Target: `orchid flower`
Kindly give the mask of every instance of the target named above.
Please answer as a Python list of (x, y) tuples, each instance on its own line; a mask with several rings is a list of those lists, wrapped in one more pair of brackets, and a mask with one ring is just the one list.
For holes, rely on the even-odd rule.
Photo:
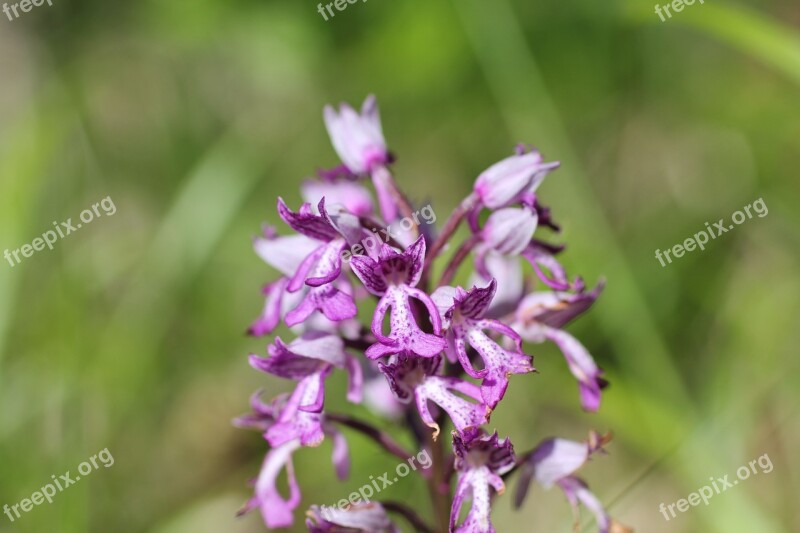
[(595, 515), (600, 533), (632, 533), (630, 529), (612, 519), (594, 494), (590, 492), (585, 482), (574, 475), (596, 452), (602, 451), (602, 447), (610, 441), (610, 435), (602, 436), (592, 432), (586, 442), (577, 442), (564, 439), (552, 438), (543, 440), (527, 457), (522, 468), (514, 504), (519, 508), (527, 495), (531, 481), (534, 480), (544, 488), (548, 489), (555, 485), (559, 486), (572, 506), (576, 525), (579, 524), (578, 504), (582, 504)]
[[(352, 269), (370, 293), (381, 297), (374, 312), (371, 329), (378, 341), (366, 350), (365, 355), (372, 359), (403, 352), (409, 352), (424, 357), (432, 357), (441, 352), (446, 344), (440, 335), (441, 325), (439, 314), (430, 296), (415, 287), (419, 281), (425, 254), (425, 240), (421, 236), (405, 251), (400, 254), (387, 245), (383, 244), (377, 260), (363, 256), (354, 256), (351, 261)], [(433, 333), (425, 333), (415, 321), (412, 306), (412, 299), (418, 300), (427, 308), (432, 323)], [(391, 332), (385, 336), (382, 331), (384, 317), (391, 310), (390, 322)]]
[[(497, 288), (497, 281), (493, 279), (487, 288), (474, 288), (468, 292), (458, 287), (453, 298), (453, 304), (445, 313), (448, 323), (446, 352), (452, 362), (458, 360), (465, 371), (471, 377), (482, 380), (481, 390), (483, 401), (493, 410), (503, 397), (508, 385), (508, 376), (512, 374), (524, 374), (534, 370), (529, 357), (522, 352), (522, 339), (516, 331), (499, 321), (484, 316)], [(486, 334), (487, 330), (504, 335), (515, 343), (516, 348), (513, 352), (503, 348)], [(473, 347), (483, 362), (483, 368), (478, 371), (474, 368), (467, 351), (468, 346)]]
[[(450, 530), (456, 533), (495, 533), (490, 518), (492, 490), (500, 496), (505, 491), (505, 484), (500, 476), (513, 468), (515, 464), (515, 458), (513, 446), (507, 438), (501, 442), (496, 432), (490, 436), (477, 429), (471, 429), (465, 432), (453, 434), (453, 448), (456, 458), (455, 467), (459, 476), (450, 517)], [(464, 502), (469, 497), (473, 502), (464, 522), (459, 526), (455, 526)]]
[(298, 384), (273, 424), (265, 433), (265, 438), (275, 447), (293, 439), (298, 438), (303, 446), (317, 446), (324, 438), (322, 427), (322, 413), (324, 402), (325, 379), (334, 368), (346, 368), (351, 378), (348, 399), (356, 403), (360, 402), (362, 393), (362, 379), (361, 368), (357, 360), (345, 351), (342, 340), (337, 336), (325, 334), (307, 334), (286, 345), (279, 337), (269, 348), (270, 358), (263, 358), (252, 354), (250, 358), (251, 365), (258, 370), (284, 378), (298, 380)]
[[(333, 466), (339, 479), (346, 478), (351, 462), (342, 428), (360, 433), (378, 448), (405, 462), (414, 454), (402, 443), (409, 442), (429, 456), (427, 466), (416, 471), (431, 493), (433, 522), (387, 492), (368, 496), (365, 488), (340, 501), (340, 507), (309, 505), (305, 525), (313, 533), (400, 533), (399, 518), (419, 533), (493, 533), (492, 502), (504, 494), (506, 478), (520, 473), (516, 502), (521, 505), (534, 478), (542, 486), (558, 485), (576, 511), (580, 504), (594, 512), (601, 533), (622, 533), (630, 531), (609, 517), (600, 501), (574, 473), (608, 441), (593, 432), (587, 444), (551, 438), (516, 460), (512, 443), (486, 428), (494, 410), (501, 408), (511, 381), (537, 391), (531, 348), (548, 340), (559, 346), (578, 385), (583, 409), (597, 411), (606, 382), (599, 367), (582, 343), (562, 328), (593, 305), (603, 286), (587, 291), (582, 277), (570, 277), (556, 256), (566, 247), (548, 242), (541, 234), (561, 230), (540, 198), (543, 179), (560, 164), (546, 161), (538, 151), (519, 145), (515, 154), (488, 167), (438, 230), (432, 204), (416, 210), (389, 169), (394, 160), (387, 147), (375, 97), (368, 96), (359, 113), (347, 104), (323, 109), (325, 125), (341, 164), (301, 183), (302, 206), (293, 211), (279, 196), (276, 213), (293, 233), (281, 235), (270, 225), (253, 242), (256, 254), (279, 274), (262, 288), (263, 308), (248, 330), (254, 336), (270, 335), (286, 326), (295, 339), (272, 338), (265, 356), (250, 354), (250, 365), (261, 372), (294, 382), (294, 388), (264, 403), (259, 392), (251, 398), (251, 413), (234, 420), (235, 425), (260, 431), (268, 447), (252, 494), (241, 513), (258, 508), (268, 529), (294, 525), (303, 497), (293, 466), (294, 455), (331, 441)], [(326, 399), (326, 393), (355, 404), (362, 401), (371, 413), (369, 421), (342, 411), (349, 403)], [(336, 369), (349, 375), (346, 391), (328, 383)], [(468, 231), (465, 239), (456, 238), (464, 224)], [(394, 432), (408, 430), (408, 438), (397, 438)], [(444, 430), (452, 440), (438, 439)]]
[(516, 319), (512, 326), (525, 341), (540, 343), (548, 340), (555, 343), (564, 355), (570, 371), (578, 382), (582, 407), (591, 413), (599, 409), (602, 391), (608, 383), (601, 377), (603, 373), (585, 347), (574, 337), (565, 331), (561, 327), (589, 308), (596, 299), (602, 289), (600, 285), (591, 292), (583, 292), (576, 294), (552, 292), (531, 293), (521, 301), (516, 312)]
[[(254, 495), (237, 514), (242, 515), (256, 508), (260, 509), (264, 521), (268, 528), (290, 527), (294, 520), (293, 512), (301, 500), (301, 492), (294, 473), (292, 454), (302, 446), (300, 438), (292, 438), (272, 448), (266, 455), (262, 464), (261, 471), (255, 482)], [(239, 427), (256, 429), (263, 432), (269, 431), (280, 417), (286, 404), (286, 396), (280, 396), (270, 404), (262, 403), (259, 392), (251, 397), (253, 413), (237, 418), (234, 423)], [(339, 479), (346, 479), (349, 472), (349, 456), (347, 444), (342, 434), (330, 424), (323, 423), (322, 432), (331, 436), (333, 444), (332, 460)], [(277, 486), (280, 473), (285, 468), (289, 494), (288, 498), (283, 497)]]
[[(456, 428), (461, 431), (487, 423), (490, 409), (482, 402), (480, 388), (465, 380), (440, 375), (443, 359), (439, 356), (432, 358), (422, 358), (400, 355), (395, 363), (378, 365), (386, 377), (397, 399), (406, 404), (414, 398), (421, 418), (425, 424), (434, 429), (433, 438), (437, 438), (440, 428), (429, 408), (428, 402), (432, 401), (447, 413)], [(457, 392), (476, 401), (471, 402), (454, 393)]]

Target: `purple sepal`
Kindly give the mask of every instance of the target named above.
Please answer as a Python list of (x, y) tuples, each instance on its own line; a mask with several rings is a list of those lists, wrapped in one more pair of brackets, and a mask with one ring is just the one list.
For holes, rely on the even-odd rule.
[(389, 162), (390, 158), (383, 135), (377, 103), (374, 95), (369, 95), (364, 102), (360, 114), (347, 104), (342, 103), (338, 114), (330, 104), (324, 108), (324, 120), (333, 146), (342, 161), (353, 174), (364, 174), (379, 166)]
[[(328, 242), (338, 237), (338, 233), (325, 216), (313, 213), (310, 202), (304, 203), (296, 213), (291, 211), (285, 203), (279, 196), (277, 206), (279, 214), (286, 224), (299, 233), (312, 239), (324, 242)], [(319, 201), (318, 210), (324, 212), (324, 197)]]
[(500, 208), (515, 202), (525, 192), (534, 193), (548, 172), (558, 167), (560, 163), (544, 163), (541, 154), (535, 150), (528, 153), (513, 155), (493, 165), (483, 172), (476, 180), (474, 190), (485, 207), (492, 209)]
[[(350, 262), (353, 270), (369, 291), (376, 295), (381, 296), (372, 319), (372, 331), (378, 341), (367, 349), (366, 354), (368, 358), (374, 359), (404, 352), (410, 352), (423, 357), (432, 357), (440, 353), (445, 347), (445, 340), (440, 336), (441, 328), (441, 318), (439, 312), (430, 296), (415, 287), (420, 278), (425, 254), (425, 239), (421, 236), (401, 254), (384, 244), (380, 249), (377, 260), (366, 256), (354, 256)], [(411, 303), (412, 299), (419, 300), (427, 309), (434, 333), (425, 333), (415, 321)], [(382, 331), (384, 318), (391, 309), (390, 332), (387, 336)]]
[(381, 244), (377, 260), (367, 256), (354, 256), (351, 260), (351, 265), (355, 273), (371, 293), (380, 296), (384, 294), (389, 286), (405, 285), (409, 287), (415, 287), (419, 281), (424, 264), (426, 245), (424, 237), (420, 236), (404, 252), (398, 252), (384, 243)]

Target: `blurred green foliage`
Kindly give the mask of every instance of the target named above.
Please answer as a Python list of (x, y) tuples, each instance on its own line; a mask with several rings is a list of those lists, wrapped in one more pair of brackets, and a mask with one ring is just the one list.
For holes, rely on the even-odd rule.
[[(523, 452), (548, 435), (582, 439), (590, 428), (615, 432), (610, 456), (593, 461), (583, 474), (614, 515), (641, 531), (800, 531), (796, 497), (800, 484), (798, 397), (800, 194), (796, 176), (800, 163), (800, 5), (790, 0), (770, 0), (755, 7), (708, 1), (662, 23), (643, 0), (555, 2), (491, 1), (358, 3), (326, 23), (311, 2), (188, 0), (124, 2), (56, 1), (11, 21), (0, 19), (0, 248), (14, 249), (109, 194), (118, 210), (13, 267), (0, 265), (0, 502), (14, 504), (107, 446), (116, 460), (12, 524), (0, 515), (0, 532), (263, 531), (258, 514), (234, 520), (267, 447), (258, 435), (232, 429), (229, 419), (247, 410), (247, 396), (260, 386), (275, 394), (291, 386), (250, 370), (245, 354), (264, 351), (266, 342), (242, 334), (262, 305), (258, 288), (274, 274), (253, 255), (249, 242), (264, 220), (276, 222), (275, 201), (279, 194), (295, 205), (301, 178), (337, 162), (320, 119), (323, 104), (377, 94), (400, 182), (416, 201), (431, 202), (441, 220), (469, 190), (476, 175), (523, 140), (564, 163), (540, 190), (564, 228), (566, 267), (593, 283), (603, 275), (608, 287), (594, 310), (571, 327), (604, 367), (612, 384), (599, 415), (583, 415), (561, 355), (548, 346), (533, 349), (540, 375), (517, 377), (491, 422)], [(358, 435), (348, 434), (354, 464), (349, 482), (338, 484), (329, 462), (329, 444), (296, 455), (305, 505), (334, 502), (396, 463)], [(568, 531), (570, 508), (558, 492), (535, 489), (524, 510), (514, 514), (507, 496), (496, 501), (495, 522), (499, 531)], [(657, 510), (661, 502), (670, 503), (767, 452), (775, 468), (666, 523)], [(770, 211), (662, 269), (654, 255), (655, 248), (665, 249), (762, 196)], [(423, 485), (408, 478), (384, 496), (410, 502), (428, 512)], [(340, 410), (343, 382), (337, 376), (327, 405)]]

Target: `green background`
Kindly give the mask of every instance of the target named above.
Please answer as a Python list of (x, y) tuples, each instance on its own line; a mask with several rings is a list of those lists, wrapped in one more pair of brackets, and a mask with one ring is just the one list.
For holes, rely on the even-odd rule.
[[(261, 309), (260, 286), (274, 275), (250, 249), (263, 220), (274, 222), (277, 195), (296, 206), (301, 178), (338, 163), (320, 119), (322, 105), (377, 95), (398, 181), (421, 206), (430, 201), (442, 222), (484, 168), (509, 154), (515, 142), (532, 143), (563, 167), (549, 176), (539, 193), (564, 228), (565, 265), (592, 283), (605, 276), (607, 288), (594, 310), (569, 328), (594, 355), (612, 383), (598, 415), (581, 413), (576, 388), (560, 354), (549, 345), (531, 348), (540, 375), (516, 376), (490, 424), (512, 438), (519, 453), (552, 434), (580, 441), (591, 428), (615, 432), (608, 454), (585, 467), (581, 474), (618, 519), (644, 532), (787, 532), (800, 530), (797, 497), (800, 482), (798, 403), (800, 169), (800, 5), (792, 0), (740, 3), (706, 0), (661, 23), (650, 1), (361, 1), (325, 23), (312, 2), (189, 0), (123, 2), (55, 0), (0, 26), (0, 248), (15, 249), (109, 195), (118, 213), (102, 217), (13, 268), (0, 263), (0, 504), (14, 504), (107, 446), (116, 460), (12, 524), (0, 514), (0, 532), (244, 532), (264, 530), (257, 513), (234, 520), (267, 447), (258, 435), (230, 426), (256, 388), (287, 392), (292, 384), (257, 373), (246, 364), (249, 351), (264, 354), (267, 339), (249, 339), (242, 332)], [(346, 484), (334, 480), (329, 444), (295, 455), (304, 498), (296, 517), (311, 503), (332, 504), (397, 463), (349, 431), (353, 470)], [(515, 514), (508, 494), (496, 501), (493, 515), (498, 531), (570, 531), (572, 513), (560, 492), (536, 487), (523, 510)], [(657, 505), (675, 501), (767, 452), (775, 468), (665, 522)], [(770, 210), (663, 268), (653, 256), (761, 197)], [(409, 477), (381, 495), (410, 503), (428, 516), (427, 493), (420, 482)], [(330, 410), (343, 410), (343, 376), (335, 375), (327, 397)], [(585, 531), (595, 527), (584, 512)]]

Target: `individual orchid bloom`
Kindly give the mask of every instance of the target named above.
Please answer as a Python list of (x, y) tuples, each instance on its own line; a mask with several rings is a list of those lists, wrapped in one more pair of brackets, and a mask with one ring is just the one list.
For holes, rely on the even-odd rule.
[[(462, 432), (472, 427), (477, 427), (487, 422), (491, 410), (483, 403), (479, 387), (462, 379), (440, 375), (442, 364), (441, 356), (426, 358), (413, 357), (402, 353), (393, 364), (379, 364), (381, 371), (385, 374), (396, 397), (403, 403), (408, 403), (414, 399), (421, 418), (425, 424), (434, 429), (433, 438), (437, 438), (441, 428), (429, 410), (428, 402), (431, 401), (445, 411), (458, 431)], [(472, 399), (475, 403), (469, 401), (456, 393)]]
[(273, 226), (264, 226), (262, 236), (256, 237), (253, 243), (256, 253), (268, 264), (283, 274), (283, 276), (266, 285), (263, 290), (266, 301), (262, 313), (251, 325), (248, 331), (251, 335), (260, 336), (271, 333), (280, 322), (281, 318), (285, 315), (284, 306), (292, 298), (286, 299), (286, 291), (289, 281), (295, 274), (306, 257), (319, 247), (319, 243), (303, 235), (279, 236)]
[(302, 235), (317, 242), (317, 247), (304, 258), (290, 279), (286, 287), (287, 291), (293, 293), (306, 286), (310, 287), (299, 304), (285, 316), (285, 322), (289, 327), (304, 321), (315, 311), (320, 311), (328, 320), (338, 321), (352, 318), (358, 313), (352, 297), (335, 286), (333, 282), (339, 278), (342, 270), (341, 252), (347, 244), (343, 230), (336, 227), (326, 213), (324, 198), (320, 202), (318, 208), (320, 214), (313, 213), (309, 203), (303, 204), (297, 213), (292, 212), (280, 197), (278, 203), (278, 210), (281, 217), (290, 227)]
[(578, 505), (582, 504), (595, 515), (600, 533), (630, 533), (630, 529), (612, 519), (607, 513), (601, 503), (589, 490), (585, 482), (574, 475), (594, 454), (602, 450), (604, 445), (610, 441), (610, 436), (591, 432), (586, 442), (578, 442), (557, 438), (546, 439), (527, 455), (522, 464), (520, 478), (515, 496), (515, 506), (520, 507), (526, 497), (532, 480), (534, 480), (546, 490), (557, 484), (562, 490), (573, 508), (576, 524), (580, 523)]
[(604, 285), (600, 284), (593, 291), (579, 293), (535, 292), (524, 298), (517, 309), (515, 321), (512, 326), (525, 341), (541, 343), (547, 340), (555, 343), (563, 354), (571, 372), (578, 381), (582, 407), (587, 411), (594, 412), (599, 409), (602, 391), (609, 383), (601, 377), (603, 373), (585, 347), (571, 335), (560, 328), (592, 305)]
[[(294, 523), (293, 511), (299, 505), (301, 498), (300, 489), (295, 476), (292, 461), (292, 454), (302, 446), (300, 438), (295, 438), (287, 441), (271, 449), (266, 455), (259, 475), (255, 482), (254, 495), (237, 514), (243, 514), (257, 507), (261, 512), (265, 524), (270, 528), (288, 527)], [(235, 424), (239, 427), (256, 429), (262, 432), (268, 431), (280, 418), (282, 410), (287, 406), (286, 395), (281, 395), (269, 404), (262, 403), (259, 392), (250, 399), (253, 413), (235, 419)], [(332, 459), (338, 479), (346, 479), (349, 473), (349, 454), (347, 444), (342, 434), (327, 422), (323, 422), (322, 429), (324, 433), (330, 436), (333, 443)], [(285, 467), (289, 496), (285, 499), (277, 487), (279, 474)]]
[[(280, 324), (281, 319), (300, 304), (310, 289), (307, 287), (295, 293), (290, 293), (285, 290), (290, 279), (282, 277), (264, 287), (263, 292), (267, 298), (261, 315), (248, 327), (248, 335), (261, 336), (269, 334)], [(361, 326), (359, 322), (354, 318), (337, 321), (330, 320), (321, 313), (312, 313), (305, 321), (291, 327), (292, 332), (298, 335), (308, 332), (325, 332), (339, 335), (346, 339), (352, 339), (358, 337)], [(333, 283), (337, 288), (348, 294), (353, 293), (353, 288), (347, 279), (343, 278)]]
[[(452, 305), (445, 315), (449, 323), (446, 338), (447, 342), (446, 351), (451, 361), (458, 360), (468, 375), (477, 379), (482, 379), (481, 390), (483, 401), (493, 410), (503, 397), (507, 388), (509, 375), (529, 373), (534, 370), (530, 358), (523, 353), (521, 337), (510, 327), (497, 320), (485, 318), (485, 314), (497, 288), (497, 281), (493, 279), (486, 288), (473, 287), (469, 292), (457, 287)], [(492, 331), (500, 334), (513, 341), (516, 347), (514, 351), (506, 350), (487, 335), (484, 331)], [(467, 352), (467, 346), (473, 347), (483, 362), (483, 369), (475, 370)]]
[(480, 174), (475, 183), (474, 190), (483, 205), (491, 210), (507, 206), (519, 200), (522, 195), (534, 193), (544, 179), (548, 172), (558, 167), (560, 162), (545, 163), (541, 154), (536, 150), (525, 153), (518, 149), (518, 153), (496, 163)]
[(338, 114), (331, 105), (326, 106), (323, 113), (326, 126), (333, 146), (342, 161), (350, 171), (356, 174), (364, 174), (370, 172), (377, 166), (387, 163), (390, 158), (382, 130), (377, 102), (374, 95), (369, 95), (364, 102), (360, 114), (346, 103), (341, 104)]
[(265, 437), (271, 445), (277, 447), (290, 440), (298, 438), (303, 446), (318, 446), (324, 438), (323, 426), (324, 381), (334, 368), (346, 368), (350, 375), (350, 385), (348, 391), (348, 400), (360, 403), (362, 392), (362, 377), (360, 364), (354, 357), (345, 351), (343, 341), (338, 336), (310, 332), (287, 345), (279, 337), (268, 349), (271, 357), (265, 358), (255, 355), (250, 356), (251, 365), (258, 370), (287, 379), (297, 380), (298, 384), (273, 424), (265, 431)]
[(370, 174), (385, 222), (391, 222), (396, 219), (399, 211), (396, 196), (397, 190), (392, 177), (386, 167), (392, 160), (383, 135), (377, 102), (374, 96), (370, 94), (365, 100), (360, 114), (346, 104), (341, 104), (339, 114), (330, 106), (326, 106), (324, 110), (325, 123), (334, 148), (347, 169), (354, 175)]
[[(299, 439), (294, 439), (270, 450), (266, 455), (259, 475), (255, 482), (254, 495), (237, 514), (241, 515), (255, 508), (259, 508), (265, 523), (268, 528), (290, 527), (294, 521), (293, 511), (300, 504), (301, 498), (300, 488), (295, 477), (291, 454), (302, 446)], [(288, 499), (282, 496), (277, 487), (278, 476), (285, 467), (289, 490)]]
[[(441, 328), (440, 317), (434, 303), (427, 294), (415, 287), (420, 280), (426, 248), (424, 237), (420, 237), (402, 253), (398, 253), (386, 244), (382, 244), (377, 260), (366, 256), (354, 256), (351, 260), (351, 267), (357, 276), (371, 293), (381, 297), (373, 316), (371, 329), (378, 341), (366, 350), (365, 355), (372, 359), (403, 352), (409, 352), (424, 357), (433, 357), (442, 351), (445, 346), (445, 340), (440, 336)], [(411, 303), (412, 298), (420, 301), (428, 310), (433, 329), (433, 334), (423, 332), (415, 320)], [(391, 310), (390, 333), (385, 336), (382, 331), (384, 316)]]
[(346, 509), (312, 506), (307, 513), (306, 525), (311, 533), (400, 533), (400, 529), (391, 521), (382, 505), (376, 502), (361, 502), (354, 505), (349, 505)]
[[(455, 456), (455, 467), (459, 477), (453, 500), (450, 518), (450, 531), (454, 533), (494, 533), (495, 531), (490, 519), (492, 489), (498, 494), (503, 494), (505, 486), (501, 476), (512, 469), (515, 464), (515, 456), (512, 444), (507, 438), (500, 442), (497, 432), (490, 436), (478, 429), (471, 429), (461, 433), (453, 433), (453, 448)], [(462, 525), (456, 525), (463, 505), (467, 498), (471, 498), (471, 507)]]

